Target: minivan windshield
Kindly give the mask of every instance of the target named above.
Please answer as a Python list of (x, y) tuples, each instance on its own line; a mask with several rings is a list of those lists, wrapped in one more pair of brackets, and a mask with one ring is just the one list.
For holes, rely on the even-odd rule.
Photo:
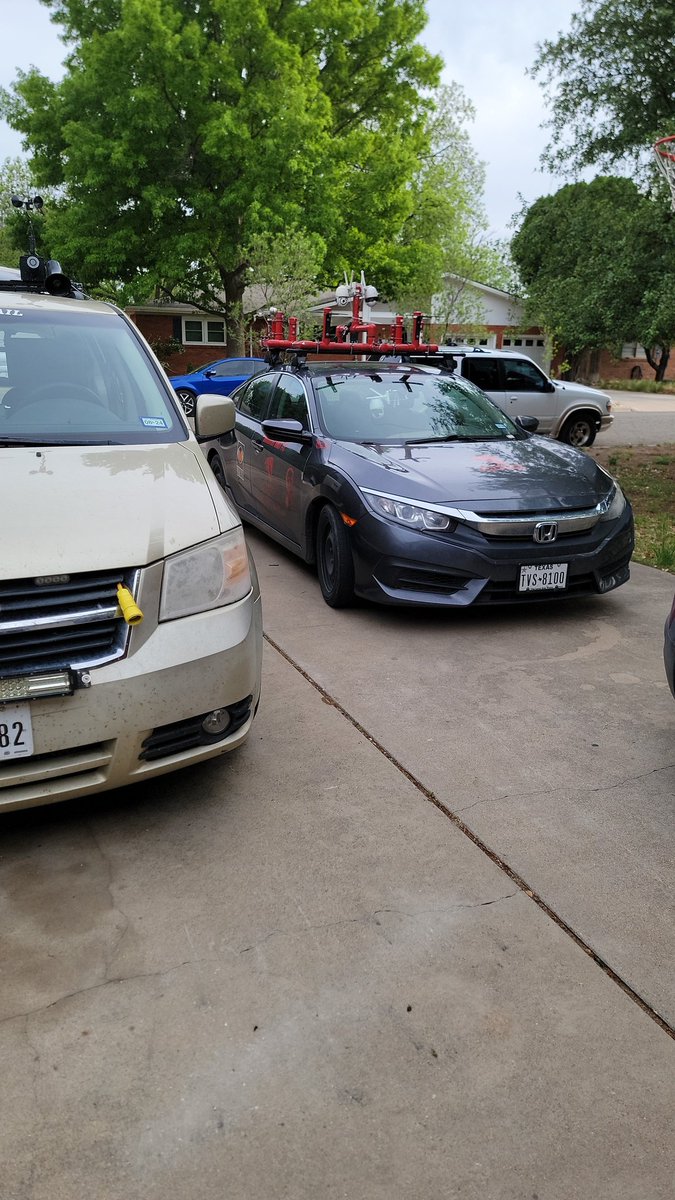
[(315, 377), (314, 384), (322, 424), (326, 433), (341, 440), (416, 443), (440, 441), (493, 440), (523, 437), (523, 433), (480, 389), (459, 378), (412, 371), (389, 372), (373, 370), (372, 372), (344, 373)]
[(0, 314), (0, 444), (138, 444), (184, 440), (187, 435), (184, 424), (142, 344), (124, 318), (114, 311), (94, 311), (78, 301), (58, 309), (31, 310), (28, 304), (22, 310), (20, 300)]

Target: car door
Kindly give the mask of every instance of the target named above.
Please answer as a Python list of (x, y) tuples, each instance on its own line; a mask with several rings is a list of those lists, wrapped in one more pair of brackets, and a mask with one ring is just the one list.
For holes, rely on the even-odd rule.
[(558, 398), (554, 385), (535, 363), (525, 358), (503, 358), (502, 363), (504, 374), (504, 409), (512, 419), (520, 415), (535, 416), (539, 421), (539, 433), (548, 433), (552, 430), (558, 409)]
[(475, 355), (467, 355), (461, 358), (461, 374), (487, 394), (503, 411), (507, 411), (504, 392), (504, 380), (500, 359), (477, 354)]
[(234, 440), (222, 450), (227, 481), (237, 506), (251, 512), (258, 513), (258, 497), (260, 493), (260, 476), (262, 467), (263, 441), (261, 422), (265, 418), (277, 376), (277, 372), (267, 372), (253, 377), (237, 399), (237, 409)]
[[(308, 460), (313, 451), (313, 445), (296, 441), (278, 441), (264, 438), (263, 469), (264, 478), (260, 500), (260, 510), (265, 521), (297, 545), (301, 545), (304, 539), (305, 514), (311, 489), (306, 480), (305, 471)], [(308, 400), (304, 383), (295, 375), (283, 373), (279, 376), (267, 413), (267, 420), (293, 419), (300, 422), (304, 430), (311, 430)]]
[(228, 395), (257, 372), (265, 369), (265, 364), (260, 360), (249, 358), (232, 358), (222, 360), (207, 367), (204, 372), (208, 385), (208, 390), (221, 395)]

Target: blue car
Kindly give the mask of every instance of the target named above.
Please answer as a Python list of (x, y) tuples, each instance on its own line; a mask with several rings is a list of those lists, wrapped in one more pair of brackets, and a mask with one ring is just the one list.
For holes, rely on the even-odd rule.
[(203, 393), (229, 395), (233, 390), (256, 374), (266, 369), (267, 365), (264, 359), (250, 357), (220, 359), (209, 363), (188, 374), (171, 377), (170, 381), (178, 397), (187, 416), (193, 416), (196, 397)]

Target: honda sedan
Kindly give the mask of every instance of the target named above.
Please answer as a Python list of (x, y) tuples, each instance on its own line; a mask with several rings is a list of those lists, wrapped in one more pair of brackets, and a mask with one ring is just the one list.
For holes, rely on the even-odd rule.
[(385, 603), (460, 607), (606, 593), (626, 582), (634, 543), (632, 510), (617, 483), (585, 453), (529, 432), (538, 422), (522, 416), (515, 423), (470, 382), (451, 375), (434, 375), (410, 365), (323, 362), (271, 367), (248, 382), (234, 396), (237, 409), (235, 433), (206, 449), (215, 473), (245, 519), (316, 568), (324, 600), (333, 607), (348, 605), (355, 595)]

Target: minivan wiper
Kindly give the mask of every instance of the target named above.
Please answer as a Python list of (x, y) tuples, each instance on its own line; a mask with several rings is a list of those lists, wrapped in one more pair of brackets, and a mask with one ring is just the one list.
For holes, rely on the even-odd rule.
[(28, 448), (36, 448), (58, 446), (70, 446), (74, 447), (85, 446), (93, 446), (119, 445), (123, 443), (109, 440), (98, 440), (93, 441), (85, 440), (63, 439), (54, 440), (44, 439), (28, 439), (20, 437), (10, 438), (0, 436), (0, 448), (10, 447), (14, 446)]

